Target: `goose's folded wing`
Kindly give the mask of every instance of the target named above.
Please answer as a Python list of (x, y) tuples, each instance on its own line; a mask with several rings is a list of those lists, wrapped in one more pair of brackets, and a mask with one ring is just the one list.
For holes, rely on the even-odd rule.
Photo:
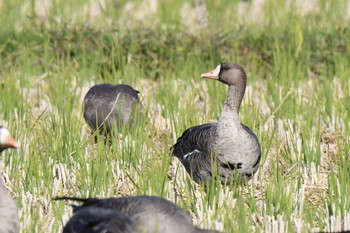
[(177, 157), (181, 160), (185, 159), (189, 156), (199, 152), (210, 153), (211, 145), (213, 141), (214, 137), (214, 133), (216, 132), (216, 128), (217, 124), (215, 123), (210, 123), (192, 127), (186, 130), (182, 135), (172, 147), (173, 155)]
[(134, 222), (131, 218), (124, 214), (120, 212), (107, 209), (92, 207), (87, 207), (76, 212), (64, 228), (63, 233), (118, 233), (122, 232), (129, 233), (136, 233), (137, 231), (136, 226)]

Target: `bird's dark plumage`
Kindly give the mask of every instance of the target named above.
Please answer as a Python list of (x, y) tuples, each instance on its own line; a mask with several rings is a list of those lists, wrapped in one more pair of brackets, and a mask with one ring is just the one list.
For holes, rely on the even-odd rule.
[(63, 233), (118, 233), (137, 233), (136, 223), (129, 217), (119, 211), (104, 208), (92, 207), (87, 207), (80, 210), (76, 211), (73, 217), (69, 221), (63, 229)]
[[(210, 147), (209, 142), (215, 139), (217, 123), (210, 123), (201, 125), (192, 127), (186, 130), (177, 140), (176, 144), (172, 146), (173, 151), (173, 155), (180, 159), (187, 171), (196, 182), (198, 183), (205, 177), (211, 176), (211, 157), (209, 156), (212, 152)], [(197, 140), (200, 138), (205, 140)]]
[[(97, 198), (88, 199), (72, 198), (66, 197), (57, 199), (73, 200), (83, 202), (82, 206), (74, 206), (74, 215), (64, 228), (70, 230), (72, 222), (76, 223), (84, 220), (79, 220), (81, 213), (85, 215), (85, 211), (92, 211), (96, 213), (100, 210), (102, 211), (109, 210), (113, 212), (107, 213), (106, 214), (107, 219), (102, 218), (102, 214), (97, 218), (88, 219), (96, 224), (98, 222), (102, 223), (97, 225), (102, 228), (104, 224), (110, 222), (109, 217), (115, 212), (115, 216), (121, 215), (121, 218), (128, 219), (129, 230), (137, 229), (137, 232), (154, 233), (180, 233), (178, 232), (201, 233), (210, 232), (217, 233), (217, 231), (208, 231), (199, 229), (193, 226), (191, 219), (183, 210), (171, 202), (163, 198), (151, 196), (136, 196), (134, 197), (122, 197), (118, 198), (96, 199)], [(112, 223), (115, 224), (114, 229), (122, 227), (116, 221)], [(67, 231), (63, 233), (73, 233), (73, 231)]]
[(108, 133), (112, 130), (113, 126), (117, 127), (117, 129), (124, 125), (130, 125), (133, 121), (136, 113), (139, 113), (139, 109), (140, 105), (138, 94), (139, 92), (130, 86), (122, 84), (118, 85), (106, 84), (94, 85), (90, 90), (89, 90), (84, 99), (84, 117), (88, 125), (94, 130), (100, 128), (104, 130)]

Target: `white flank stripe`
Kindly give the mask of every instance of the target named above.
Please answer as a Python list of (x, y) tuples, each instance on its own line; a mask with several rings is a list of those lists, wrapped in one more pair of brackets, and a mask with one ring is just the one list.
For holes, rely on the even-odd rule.
[(183, 158), (185, 160), (186, 160), (188, 156), (194, 154), (192, 153), (198, 152), (199, 154), (200, 151), (196, 149), (195, 150), (191, 152), (184, 155)]

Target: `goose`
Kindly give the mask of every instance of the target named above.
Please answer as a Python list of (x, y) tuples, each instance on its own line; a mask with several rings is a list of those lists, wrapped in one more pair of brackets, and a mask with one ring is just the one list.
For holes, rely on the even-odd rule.
[[(15, 202), (10, 195), (3, 182), (0, 176), (0, 233), (19, 233), (19, 223), (18, 210)], [(11, 136), (7, 128), (0, 126), (0, 152), (1, 152), (8, 148), (14, 148), (19, 146), (19, 143), (14, 140)]]
[[(64, 228), (62, 233), (99, 232), (120, 232), (167, 233), (219, 233), (218, 231), (212, 230), (205, 230), (194, 227), (191, 219), (187, 213), (176, 205), (164, 198), (152, 196), (131, 196), (129, 197), (109, 198), (103, 199), (93, 198), (81, 199), (83, 198), (65, 197), (54, 198), (57, 200), (70, 200), (82, 202), (83, 204), (79, 206), (73, 205), (73, 216), (68, 222)], [(122, 231), (119, 229), (126, 229), (129, 231)], [(94, 231), (95, 228), (99, 230)], [(94, 213), (89, 215), (88, 213)]]
[(172, 154), (178, 158), (184, 166), (186, 170), (196, 183), (206, 183), (212, 179), (214, 169), (212, 167), (213, 161), (216, 161), (216, 165), (217, 178), (224, 184), (228, 184), (233, 181), (246, 181), (252, 178), (259, 166), (261, 158), (261, 150), (259, 140), (252, 130), (247, 126), (240, 123), (239, 116), (239, 110), (245, 91), (247, 79), (245, 71), (242, 66), (231, 62), (225, 62), (220, 64), (212, 71), (201, 75), (202, 78), (207, 78), (217, 80), (229, 86), (226, 99), (221, 113), (217, 123), (209, 123), (196, 126), (187, 129), (172, 147)]
[(128, 85), (122, 84), (117, 85), (107, 84), (98, 84), (89, 89), (84, 99), (84, 118), (85, 120), (92, 130), (103, 129), (107, 133), (111, 133), (114, 125), (117, 127), (117, 131), (123, 125), (129, 125), (133, 122), (136, 109), (140, 104), (138, 95), (139, 91)]

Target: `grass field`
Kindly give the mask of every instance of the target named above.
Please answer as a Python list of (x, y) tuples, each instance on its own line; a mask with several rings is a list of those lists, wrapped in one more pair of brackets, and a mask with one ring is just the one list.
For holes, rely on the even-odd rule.
[[(165, 197), (173, 201), (188, 212), (197, 226), (231, 232), (302, 232), (350, 229), (350, 29), (350, 2), (346, 0), (325, 0), (291, 1), (269, 0), (232, 1), (228, 0), (202, 1), (141, 0), (133, 1), (119, 0), (82, 1), (44, 0), (1, 0), (0, 8), (0, 124), (8, 126), (14, 137), (22, 143), (21, 148), (2, 153), (0, 169), (6, 183), (20, 210), (21, 232), (60, 232), (71, 215), (70, 207), (65, 202), (52, 202), (53, 197), (64, 195), (82, 197), (104, 197), (148, 194)], [(218, 82), (200, 79), (200, 74), (211, 70), (222, 61), (233, 61), (244, 66), (248, 76), (248, 85), (240, 113), (241, 121), (255, 131), (260, 141), (263, 154), (261, 166), (251, 182), (229, 188), (216, 183), (208, 194), (190, 179), (177, 159), (170, 156), (170, 147), (187, 127), (217, 120), (226, 95), (226, 86)], [(135, 123), (129, 133), (119, 136), (106, 145), (101, 137), (95, 142), (82, 116), (82, 99), (87, 91), (94, 83), (127, 83), (139, 90), (143, 106), (143, 118)]]

